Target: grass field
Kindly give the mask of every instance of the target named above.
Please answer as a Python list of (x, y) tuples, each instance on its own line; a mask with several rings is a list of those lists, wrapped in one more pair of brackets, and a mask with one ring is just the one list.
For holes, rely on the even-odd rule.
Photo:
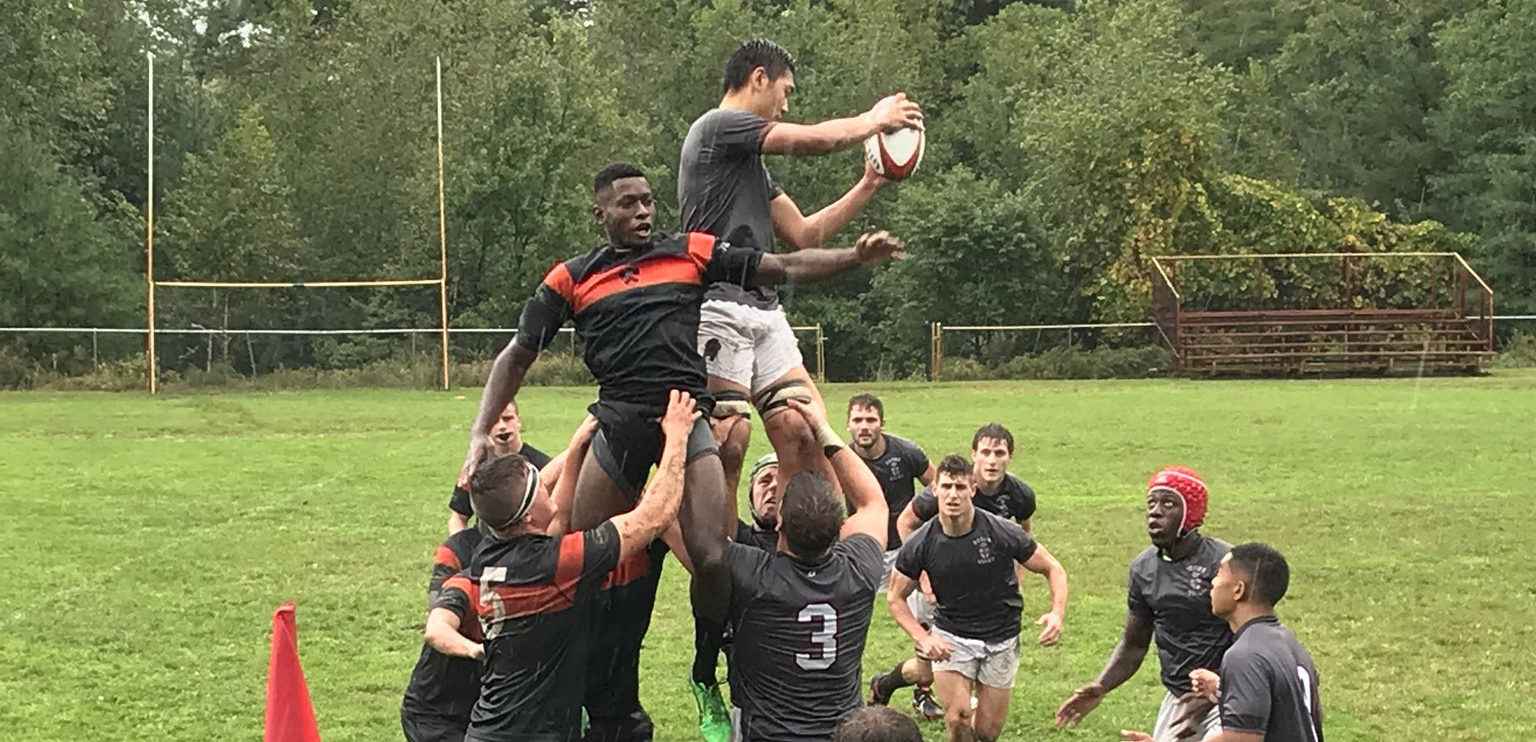
[[(1120, 727), (1149, 728), (1160, 696), (1154, 658), (1075, 732), (1052, 731), (1048, 716), (1072, 688), (1096, 674), (1122, 626), (1126, 564), (1145, 544), (1142, 483), (1160, 464), (1185, 463), (1204, 473), (1214, 492), (1206, 531), (1232, 541), (1269, 540), (1290, 557), (1294, 581), (1280, 613), (1318, 659), (1329, 740), (1516, 740), (1536, 730), (1533, 528), (1536, 524), (1536, 374), (1508, 372), (1477, 379), (1244, 382), (1145, 381), (833, 386), (824, 391), (833, 405), (866, 387), (885, 397), (890, 431), (913, 437), (933, 456), (964, 449), (975, 426), (994, 419), (1010, 426), (1019, 440), (1013, 469), (1040, 493), (1035, 532), (1069, 568), (1072, 592), (1063, 642), (1054, 649), (1026, 646), (1005, 739), (1114, 740)], [(0, 738), (22, 740), (258, 740), (271, 610), (283, 600), (297, 599), (301, 650), (323, 735), (330, 742), (399, 739), (398, 698), (417, 654), (428, 562), (443, 532), (447, 498), (477, 394), (358, 391), (151, 398), (139, 395), (0, 394), (0, 568), (6, 587), (0, 627)], [(662, 740), (694, 740), (692, 702), (684, 683), (691, 644), (684, 573), (669, 564), (644, 662), (642, 689)], [(527, 439), (548, 451), (559, 448), (580, 416), (591, 390), (536, 388), (522, 399)], [(910, 646), (881, 607), (870, 637), (865, 672), (888, 669)], [(1026, 584), (1027, 617), (1045, 605), (1043, 583)], [(928, 739), (942, 739), (942, 725), (930, 724)]]

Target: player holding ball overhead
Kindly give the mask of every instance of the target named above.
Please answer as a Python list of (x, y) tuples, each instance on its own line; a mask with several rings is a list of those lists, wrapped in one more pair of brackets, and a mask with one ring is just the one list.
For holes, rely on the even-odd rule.
[[(744, 43), (726, 62), (720, 104), (694, 120), (682, 147), (678, 172), (678, 198), (685, 232), (705, 232), (733, 244), (772, 252), (776, 237), (791, 251), (819, 249), (846, 226), (888, 180), (867, 163), (858, 182), (837, 201), (807, 217), (770, 175), (763, 155), (821, 155), (853, 147), (874, 135), (922, 126), (922, 109), (903, 94), (888, 95), (863, 114), (808, 125), (781, 122), (795, 87), (795, 63), (787, 51), (771, 41), (759, 39)], [(749, 411), (756, 406), (780, 464), (779, 482), (787, 482), (804, 469), (818, 472), (825, 481), (835, 481), (835, 474), (801, 415), (785, 414), (789, 398), (822, 405), (775, 290), (766, 286), (749, 287), (736, 283), (716, 283), (707, 290), (699, 324), (698, 349), (706, 362), (709, 392), (716, 397), (714, 433), (726, 477), (726, 491), (736, 491), (750, 434)], [(705, 642), (697, 648), (691, 684), (700, 707), (701, 730), (708, 741), (725, 738), (729, 719), (716, 682), (714, 660), (719, 650)]]

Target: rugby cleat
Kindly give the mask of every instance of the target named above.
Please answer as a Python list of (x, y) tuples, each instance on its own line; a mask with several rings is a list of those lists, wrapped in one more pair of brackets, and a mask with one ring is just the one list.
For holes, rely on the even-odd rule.
[(931, 721), (944, 718), (944, 711), (934, 697), (930, 688), (916, 687), (913, 692), (913, 710), (925, 719)]
[(699, 731), (704, 742), (731, 742), (731, 726), (730, 715), (725, 706), (718, 683), (704, 684), (689, 679), (689, 685), (693, 692), (698, 707), (699, 719)]

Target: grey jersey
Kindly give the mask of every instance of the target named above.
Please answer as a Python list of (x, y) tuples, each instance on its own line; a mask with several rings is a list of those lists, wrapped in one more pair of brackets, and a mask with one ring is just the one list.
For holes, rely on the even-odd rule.
[[(762, 142), (774, 124), (750, 112), (734, 109), (712, 109), (701, 116), (692, 124), (683, 144), (678, 172), (678, 202), (682, 213), (683, 231), (709, 233), (731, 244), (771, 252), (774, 244), (774, 232), (770, 202), (783, 192), (772, 180), (762, 158)], [(717, 283), (708, 288), (705, 300), (724, 300), (770, 310), (778, 306), (777, 292), (771, 287), (745, 288), (739, 284)]]
[(728, 545), (727, 558), (733, 581), (731, 628), (735, 637), (730, 675), (731, 701), (740, 710), (742, 742), (817, 742), (830, 740), (843, 717), (861, 705), (861, 662), (873, 608), (873, 601), (884, 567), (882, 550), (877, 541), (863, 534), (841, 540), (823, 560), (814, 563), (736, 543)]
[(1162, 684), (1177, 697), (1190, 691), (1189, 673), (1198, 668), (1215, 670), (1232, 641), (1232, 634), (1226, 621), (1212, 614), (1210, 603), (1210, 583), (1230, 545), (1218, 539), (1196, 536), (1199, 541), (1193, 552), (1178, 561), (1169, 561), (1154, 547), (1148, 548), (1131, 562), (1128, 586), (1128, 607), (1130, 612), (1143, 617), (1152, 624), (1160, 662)]
[(1220, 699), (1222, 730), (1263, 735), (1265, 742), (1323, 742), (1318, 673), (1310, 655), (1291, 632), (1272, 615), (1249, 621), (1236, 632), (1233, 644), (1224, 657), (1221, 670)]

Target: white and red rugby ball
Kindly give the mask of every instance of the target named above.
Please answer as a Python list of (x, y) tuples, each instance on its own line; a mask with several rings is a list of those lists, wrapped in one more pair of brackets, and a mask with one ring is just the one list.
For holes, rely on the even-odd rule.
[(908, 127), (889, 133), (878, 133), (866, 139), (864, 145), (866, 159), (878, 174), (894, 180), (902, 180), (910, 176), (916, 169), (921, 161), (925, 146), (925, 132), (921, 129)]

